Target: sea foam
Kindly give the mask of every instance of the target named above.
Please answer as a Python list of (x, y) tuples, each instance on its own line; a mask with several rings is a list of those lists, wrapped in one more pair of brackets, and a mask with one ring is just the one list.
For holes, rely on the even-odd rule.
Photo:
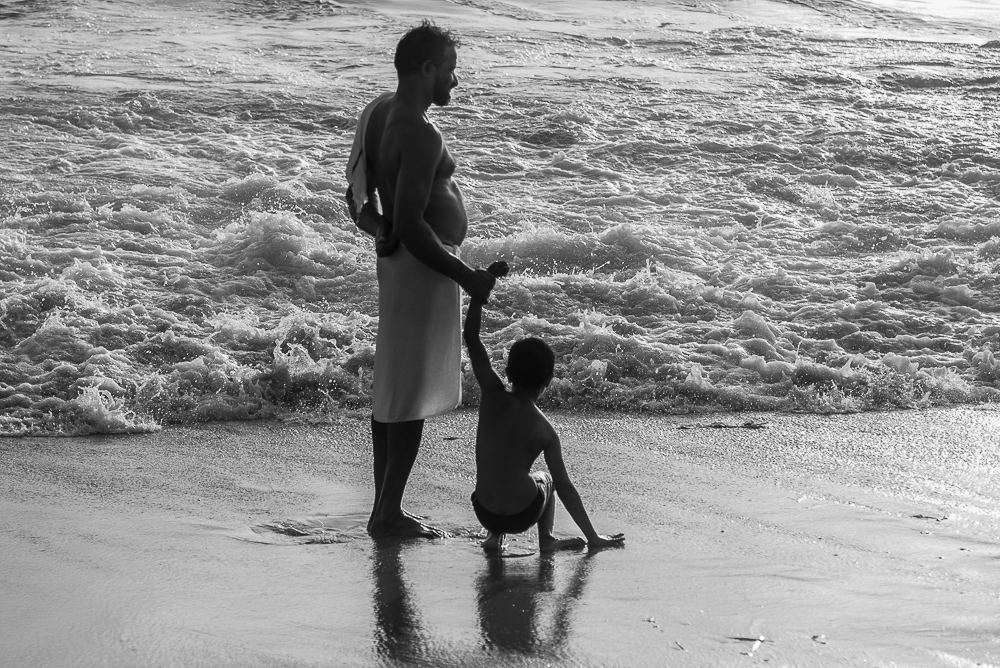
[[(496, 365), (520, 336), (543, 336), (557, 353), (557, 372), (544, 405), (637, 411), (750, 410), (859, 411), (1000, 400), (999, 163), (995, 113), (998, 55), (986, 24), (922, 17), (864, 2), (787, 8), (813, 17), (809, 29), (771, 13), (738, 15), (713, 5), (685, 9), (636, 2), (626, 17), (609, 2), (578, 5), (552, 0), (530, 10), (497, 3), (466, 3), (452, 26), (461, 36), (459, 87), (449, 108), (431, 111), (455, 158), (471, 226), (461, 256), (476, 267), (504, 258), (513, 269), (498, 285), (485, 313), (484, 340)], [(0, 117), (7, 141), (0, 188), (0, 433), (138, 432), (176, 421), (241, 419), (369, 405), (378, 321), (374, 252), (346, 214), (343, 175), (357, 113), (370, 98), (394, 85), (389, 52), (412, 18), (391, 7), (364, 3), (203, 3), (181, 18), (144, 2), (121, 7), (85, 0), (71, 7), (21, 6), (5, 22), (12, 48), (0, 70), (8, 93)], [(478, 403), (478, 388), (467, 366), (462, 383), (467, 406)]]

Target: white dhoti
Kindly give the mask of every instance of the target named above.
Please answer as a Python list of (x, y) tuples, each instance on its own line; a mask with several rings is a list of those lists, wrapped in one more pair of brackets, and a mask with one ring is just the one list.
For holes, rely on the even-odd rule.
[[(373, 417), (376, 421), (390, 423), (429, 418), (455, 409), (461, 401), (461, 291), (456, 283), (420, 262), (402, 244), (391, 256), (377, 258), (377, 273), (379, 288), (379, 322), (376, 343), (373, 397)], [(458, 247), (449, 247), (451, 253), (458, 255)]]

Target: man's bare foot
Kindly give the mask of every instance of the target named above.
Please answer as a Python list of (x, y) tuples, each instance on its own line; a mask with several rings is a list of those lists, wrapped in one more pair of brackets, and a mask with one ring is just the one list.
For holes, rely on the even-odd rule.
[(403, 537), (416, 537), (437, 539), (442, 538), (448, 538), (449, 534), (443, 530), (426, 524), (407, 514), (402, 514), (393, 519), (387, 520), (372, 520), (367, 531), (372, 538)]
[[(402, 509), (403, 515), (420, 523), (424, 523), (427, 518), (408, 511), (406, 509)], [(375, 515), (374, 511), (367, 521), (366, 530), (371, 535), (373, 525), (375, 522)]]
[(539, 550), (543, 552), (548, 552), (560, 550), (581, 549), (587, 546), (586, 540), (581, 537), (577, 537), (566, 539), (558, 539), (549, 535), (549, 537), (539, 537)]
[(402, 513), (406, 516), (419, 522), (423, 522), (428, 518), (411, 512), (405, 509), (402, 509)]

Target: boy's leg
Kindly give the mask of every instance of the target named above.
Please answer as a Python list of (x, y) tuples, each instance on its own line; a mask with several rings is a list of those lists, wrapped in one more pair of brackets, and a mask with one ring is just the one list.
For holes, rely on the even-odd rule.
[(487, 530), (489, 534), (482, 544), (482, 548), (486, 551), (499, 551), (503, 549), (505, 535), (501, 533), (495, 533)]
[(575, 549), (587, 546), (586, 542), (581, 536), (569, 539), (556, 539), (553, 534), (556, 497), (551, 475), (543, 471), (538, 471), (530, 474), (545, 495), (545, 504), (537, 525), (540, 551), (551, 551), (563, 549)]

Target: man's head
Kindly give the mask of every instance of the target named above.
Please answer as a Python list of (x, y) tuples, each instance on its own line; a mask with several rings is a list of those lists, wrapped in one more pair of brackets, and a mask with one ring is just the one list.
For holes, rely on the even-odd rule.
[(398, 43), (394, 60), (394, 64), (399, 78), (415, 76), (426, 76), (432, 78), (432, 102), (439, 106), (445, 106), (450, 100), (450, 92), (458, 83), (454, 73), (457, 62), (456, 48), (460, 45), (460, 41), (449, 32), (426, 20), (418, 26), (408, 31)]
[(555, 357), (551, 348), (541, 339), (534, 337), (529, 337), (515, 342), (508, 354), (506, 373), (507, 377), (513, 385), (528, 388), (544, 388), (552, 379), (554, 372)]

